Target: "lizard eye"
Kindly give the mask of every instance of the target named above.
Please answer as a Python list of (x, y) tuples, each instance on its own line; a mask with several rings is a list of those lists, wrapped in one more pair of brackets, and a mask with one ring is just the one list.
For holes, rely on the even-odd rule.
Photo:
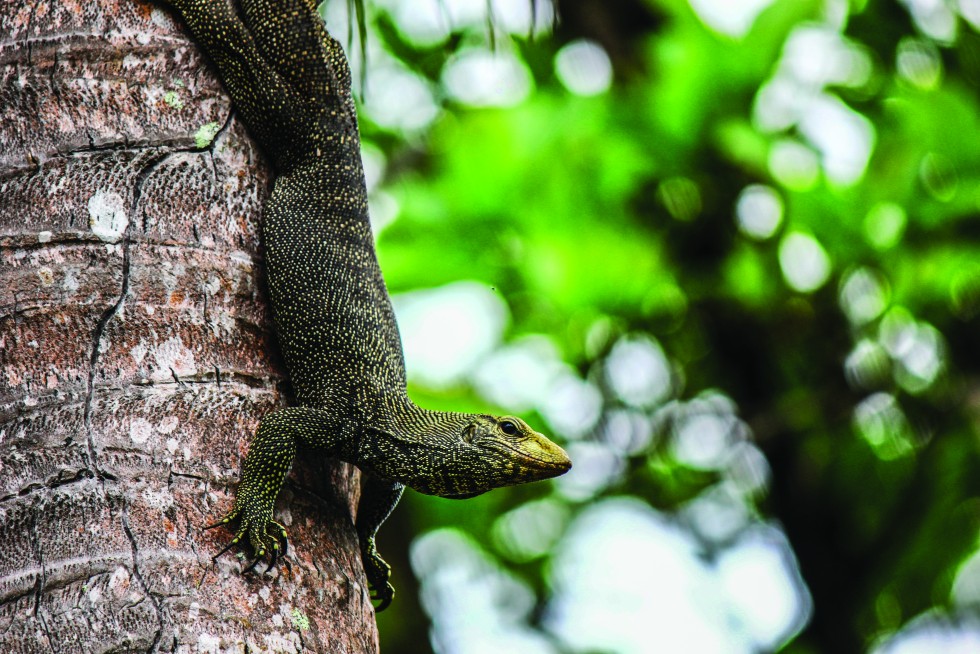
[(500, 423), (500, 427), (503, 432), (508, 435), (515, 435), (518, 431), (517, 426), (513, 422), (509, 421), (504, 421)]

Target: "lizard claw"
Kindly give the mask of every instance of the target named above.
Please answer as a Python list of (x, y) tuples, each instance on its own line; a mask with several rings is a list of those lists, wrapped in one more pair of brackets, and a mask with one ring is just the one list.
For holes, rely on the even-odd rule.
[[(285, 557), (288, 551), (288, 536), (286, 528), (281, 524), (274, 520), (270, 520), (267, 525), (267, 534), (270, 526), (278, 533), (270, 534), (269, 535), (276, 544), (273, 548), (277, 551), (273, 555)], [(278, 554), (278, 545), (281, 544), (282, 548), (281, 554)]]
[(208, 529), (227, 525), (235, 521), (241, 522), (232, 540), (211, 559), (214, 561), (247, 538), (255, 557), (248, 566), (243, 569), (243, 573), (253, 571), (269, 552), (270, 562), (265, 572), (270, 571), (281, 560), (286, 563), (287, 568), (291, 569), (285, 557), (288, 550), (288, 537), (285, 527), (271, 518), (271, 509), (266, 517), (262, 511), (254, 513), (236, 508), (215, 523), (204, 527)]
[(389, 582), (385, 582), (383, 588), (375, 587), (372, 590), (370, 597), (372, 601), (380, 601), (379, 605), (375, 607), (376, 613), (385, 610), (390, 604), (394, 597), (394, 588)]
[(270, 558), (269, 564), (263, 574), (268, 573), (276, 564), (280, 556), (278, 542), (273, 547)]
[(378, 554), (374, 546), (374, 540), (372, 538), (365, 542), (362, 558), (369, 585), (371, 600), (381, 602), (376, 608), (376, 612), (382, 611), (389, 606), (394, 596), (394, 589), (389, 580), (391, 568)]
[(238, 519), (240, 515), (238, 509), (234, 509), (225, 515), (216, 522), (203, 527), (204, 530), (208, 530), (227, 525), (232, 522)]
[(263, 558), (265, 553), (264, 550), (261, 550), (247, 567), (242, 570), (242, 574), (252, 571)]
[(223, 548), (216, 554), (212, 557), (212, 561), (216, 562), (219, 557), (234, 547), (239, 542), (239, 538), (236, 536)]

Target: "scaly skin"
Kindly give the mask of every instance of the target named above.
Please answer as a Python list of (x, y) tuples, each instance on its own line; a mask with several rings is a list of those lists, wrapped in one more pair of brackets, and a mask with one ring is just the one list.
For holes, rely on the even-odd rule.
[(498, 487), (555, 477), (572, 466), (564, 451), (518, 418), (428, 411), (415, 405), (407, 395), (402, 349), (393, 311), (375, 254), (369, 221), (356, 117), (347, 62), (339, 43), (329, 36), (311, 0), (241, 0), (241, 16), (224, 0), (171, 0), (199, 44), (212, 59), (245, 125), (271, 160), (278, 176), (263, 215), (263, 238), (275, 324), (299, 405), (265, 416), (250, 446), (233, 509), (216, 524), (239, 523), (229, 548), (247, 539), (256, 557), (250, 568), (269, 555), (271, 567), (287, 548), (287, 532), (273, 517), (273, 505), (298, 448), (351, 462), (368, 474), (356, 522), (366, 574), (380, 611), (390, 603), (394, 592), (388, 581), (390, 568), (376, 552), (375, 535), (407, 486), (427, 494), (458, 498), (470, 497)]

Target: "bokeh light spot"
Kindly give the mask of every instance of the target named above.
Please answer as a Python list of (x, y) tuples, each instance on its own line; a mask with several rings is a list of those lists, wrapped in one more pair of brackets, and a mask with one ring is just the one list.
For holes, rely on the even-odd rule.
[(980, 30), (980, 0), (958, 0), (958, 6), (961, 16), (976, 30)]
[(623, 454), (636, 454), (645, 450), (652, 441), (653, 429), (649, 416), (644, 412), (635, 410), (619, 409), (613, 409), (606, 412), (601, 431), (601, 436), (604, 442)]
[(831, 269), (829, 256), (820, 244), (813, 236), (800, 232), (793, 232), (786, 235), (779, 244), (779, 261), (783, 275), (787, 283), (795, 290), (806, 293), (811, 292), (821, 287), (829, 277)]
[(371, 67), (370, 80), (365, 94), (364, 111), (371, 120), (383, 128), (411, 132), (419, 130), (429, 125), (435, 118), (439, 112), (427, 83), (417, 75), (398, 66), (387, 66)]
[(904, 308), (896, 307), (887, 313), (879, 326), (879, 339), (881, 343), (898, 364), (895, 369), (896, 379), (903, 388), (912, 393), (922, 392), (931, 386), (945, 366), (945, 345), (942, 335), (930, 324), (917, 322)]
[(951, 592), (952, 598), (959, 607), (974, 609), (980, 608), (980, 551), (976, 551), (961, 563), (956, 573)]
[(862, 177), (869, 161), (875, 140), (874, 128), (869, 120), (849, 107), (834, 95), (821, 94), (809, 103), (799, 123), (799, 130), (820, 153), (823, 167), (829, 180), (842, 185), (853, 185)]
[(888, 290), (885, 280), (878, 274), (864, 267), (853, 270), (846, 275), (839, 294), (839, 303), (853, 325), (859, 326), (867, 323), (880, 316), (887, 306), (888, 300)]
[[(762, 495), (768, 490), (772, 474), (769, 463), (762, 451), (753, 443), (747, 440), (743, 440), (732, 447), (728, 455), (725, 476), (731, 483), (734, 488), (745, 497), (757, 497)], [(744, 432), (749, 433), (746, 426)]]
[(431, 638), (434, 651), (458, 654), (490, 654), (501, 651), (535, 654), (555, 654), (546, 638), (531, 628), (528, 619), (535, 602), (533, 593), (527, 584), (502, 568), (497, 560), (472, 539), (456, 529), (439, 529), (425, 534), (414, 541), (410, 549), (411, 566), (421, 585), (420, 599), (432, 622)]
[(556, 593), (546, 612), (544, 624), (569, 651), (610, 651), (622, 654), (691, 654), (743, 654), (774, 649), (774, 645), (784, 642), (804, 625), (810, 613), (810, 600), (785, 537), (770, 527), (758, 526), (748, 532), (721, 555), (716, 566), (706, 562), (699, 544), (677, 523), (636, 500), (620, 498), (602, 501), (585, 509), (572, 523), (554, 558), (553, 576)]
[(779, 227), (782, 221), (784, 208), (782, 198), (775, 189), (765, 185), (754, 184), (744, 188), (740, 194), (736, 203), (736, 216), (740, 230), (750, 237), (761, 240), (771, 237)]
[(590, 40), (580, 39), (571, 42), (562, 47), (555, 57), (555, 68), (558, 78), (569, 91), (578, 95), (589, 96), (600, 94), (608, 90), (612, 82), (613, 72), (611, 61), (601, 46)]
[(492, 529), (492, 537), (496, 546), (508, 559), (522, 563), (530, 561), (547, 554), (561, 536), (568, 521), (570, 512), (569, 507), (564, 503), (554, 499), (543, 499), (525, 503), (497, 518)]
[(868, 397), (855, 407), (854, 419), (857, 430), (879, 458), (888, 461), (909, 455), (913, 450), (912, 432), (904, 413), (893, 396), (887, 393), (879, 392)]
[(689, 467), (708, 470), (720, 468), (725, 463), (733, 437), (735, 424), (734, 416), (709, 412), (692, 412), (675, 423), (671, 451), (676, 459)]
[(950, 202), (956, 194), (958, 186), (958, 175), (954, 164), (946, 157), (937, 153), (928, 153), (923, 157), (919, 171), (920, 178), (927, 191), (936, 199), (943, 202)]
[(604, 443), (584, 441), (570, 443), (566, 449), (574, 464), (571, 471), (556, 479), (555, 483), (561, 495), (569, 500), (578, 501), (589, 500), (621, 478), (626, 469), (625, 458), (622, 453)]
[(403, 337), (406, 366), (409, 378), (436, 389), (457, 383), (484, 356), (498, 343), (509, 320), (508, 308), (501, 298), (487, 286), (476, 282), (459, 282), (439, 288), (414, 291), (394, 296), (392, 300)]
[(956, 17), (951, 8), (952, 2), (947, 2), (943, 0), (902, 0), (910, 12), (916, 25), (923, 33), (940, 42), (951, 43), (955, 40), (957, 28)]
[(742, 0), (735, 2), (728, 0), (690, 0), (690, 4), (702, 21), (711, 28), (719, 33), (738, 38), (743, 36), (749, 31), (758, 15), (774, 2), (771, 0)]
[(861, 339), (847, 357), (844, 364), (846, 376), (852, 387), (869, 390), (883, 387), (891, 380), (892, 362), (886, 350), (877, 342), (871, 339)]
[(403, 36), (416, 45), (423, 47), (431, 47), (444, 42), (450, 35), (450, 16), (444, 5), (444, 0), (415, 0), (410, 3), (403, 2), (396, 0), (383, 0), (380, 4), (387, 7), (393, 14), (394, 20)]
[(936, 88), (940, 83), (942, 75), (942, 65), (939, 51), (934, 43), (926, 39), (912, 38), (907, 37), (901, 40), (896, 50), (896, 67), (900, 77), (918, 88), (927, 90)]
[(580, 438), (590, 432), (600, 418), (603, 405), (602, 394), (594, 385), (580, 378), (568, 368), (564, 373), (557, 376), (548, 387), (548, 392), (538, 405), (538, 409), (555, 431), (567, 438)]
[(524, 63), (512, 53), (499, 49), (495, 53), (485, 49), (470, 49), (462, 52), (449, 62), (443, 72), (442, 81), (450, 96), (461, 103), (477, 107), (507, 107), (517, 105), (527, 98), (531, 91), (532, 84), (530, 75)]
[(890, 249), (899, 243), (904, 232), (907, 220), (906, 212), (900, 205), (889, 202), (876, 204), (867, 214), (864, 221), (864, 231), (866, 239), (871, 245), (880, 250)]
[(773, 144), (770, 150), (768, 165), (769, 171), (778, 182), (787, 188), (798, 191), (805, 191), (811, 189), (819, 179), (819, 160), (817, 154), (807, 146), (792, 139), (782, 139)]
[(514, 412), (526, 411), (544, 403), (556, 378), (567, 371), (553, 342), (545, 336), (531, 335), (499, 348), (483, 360), (473, 375), (473, 382), (480, 395), (497, 405)]
[(950, 618), (933, 611), (914, 618), (900, 631), (872, 649), (870, 654), (975, 654), (980, 651), (980, 621), (974, 616), (964, 616), (960, 618)]
[(775, 651), (803, 627), (812, 602), (791, 556), (791, 550), (785, 537), (778, 531), (769, 527), (757, 526), (744, 535), (734, 547), (724, 550), (717, 563), (717, 572), (720, 583), (732, 606), (738, 607), (733, 613), (733, 617), (753, 641), (761, 645), (760, 649)]
[(664, 401), (669, 397), (672, 389), (670, 365), (659, 343), (650, 337), (626, 337), (615, 344), (606, 361), (605, 372), (612, 389), (620, 399), (631, 406), (651, 406)]
[(700, 191), (696, 183), (686, 177), (673, 177), (665, 180), (659, 185), (657, 193), (660, 200), (672, 217), (683, 222), (691, 221), (701, 212), (702, 204)]
[(717, 546), (732, 542), (743, 529), (750, 523), (751, 517), (742, 496), (729, 484), (722, 484), (715, 485), (701, 493), (683, 507), (680, 516), (694, 531), (701, 538)]

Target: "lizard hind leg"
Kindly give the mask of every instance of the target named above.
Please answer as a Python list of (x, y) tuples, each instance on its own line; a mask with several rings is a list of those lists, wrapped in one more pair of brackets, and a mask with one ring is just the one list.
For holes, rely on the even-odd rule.
[(362, 560), (371, 593), (371, 599), (381, 602), (376, 608), (377, 612), (383, 611), (391, 602), (394, 596), (394, 589), (389, 580), (391, 568), (378, 553), (376, 547), (376, 536), (378, 529), (391, 513), (400, 499), (405, 487), (399, 483), (384, 480), (371, 476), (365, 480), (356, 523), (361, 548)]

